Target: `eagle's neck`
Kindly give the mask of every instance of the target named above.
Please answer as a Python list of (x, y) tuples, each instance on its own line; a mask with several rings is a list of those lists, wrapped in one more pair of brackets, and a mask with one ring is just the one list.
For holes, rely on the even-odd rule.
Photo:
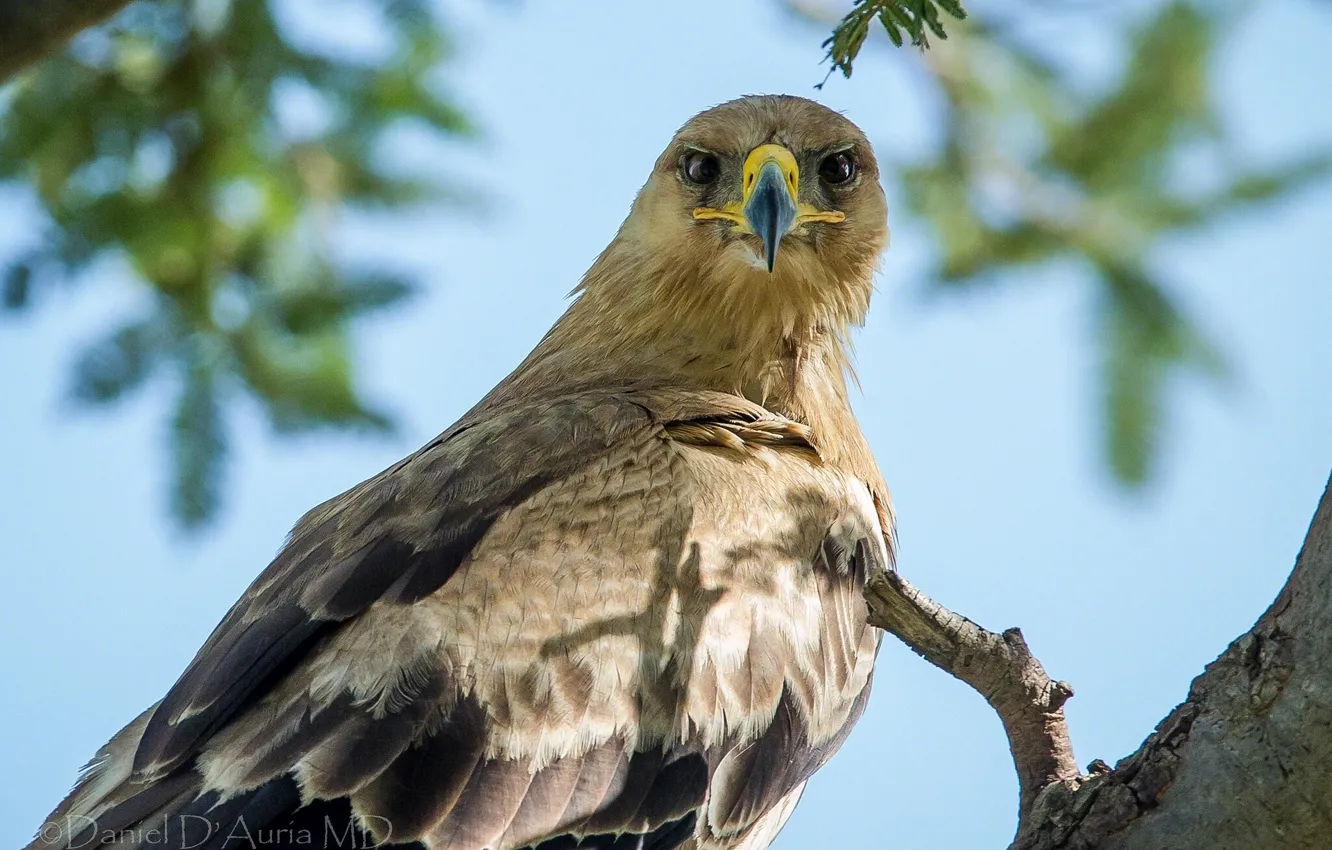
[(825, 310), (753, 309), (742, 315), (729, 315), (725, 304), (663, 304), (658, 300), (640, 300), (613, 289), (588, 286), (527, 359), (483, 402), (483, 406), (597, 387), (680, 387), (738, 394), (778, 414), (809, 424), (828, 459), (869, 457), (851, 410), (847, 388), (849, 368), (847, 322)]

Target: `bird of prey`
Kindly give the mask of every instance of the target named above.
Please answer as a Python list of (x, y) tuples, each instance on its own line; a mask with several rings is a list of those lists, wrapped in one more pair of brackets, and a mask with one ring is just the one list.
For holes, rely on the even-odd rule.
[(574, 302), (522, 364), (452, 427), (404, 460), (305, 514), (277, 555), (223, 619), (166, 696), (108, 741), (40, 831), (32, 848), (134, 847), (140, 850), (244, 850), (413, 844), (434, 850), (765, 849), (792, 812), (809, 777), (838, 750), (866, 704), (880, 635), (867, 624), (862, 589), (869, 573), (892, 567), (893, 520), (886, 488), (848, 401), (848, 332), (866, 317), (877, 260), (887, 241), (886, 204), (871, 146), (850, 120), (808, 99), (753, 95), (711, 108), (685, 123), (659, 158), (619, 231), (579, 283)]

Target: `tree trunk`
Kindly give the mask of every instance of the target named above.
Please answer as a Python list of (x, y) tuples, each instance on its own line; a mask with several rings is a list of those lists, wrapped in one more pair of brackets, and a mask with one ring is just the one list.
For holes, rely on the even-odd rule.
[(59, 50), (80, 30), (106, 19), (127, 4), (128, 0), (0, 0), (0, 85), (27, 66)]
[[(1057, 776), (1072, 758), (1060, 701), (1048, 698), (1071, 688), (1048, 680), (1011, 629), (1001, 638), (941, 608), (899, 580), (874, 582), (868, 592), (872, 621), (894, 632), (930, 661), (977, 687), (977, 666), (986, 670), (984, 695), (1004, 720), (1022, 786), (1018, 834), (1009, 850), (1267, 850), (1297, 850), (1332, 847), (1332, 483), (1330, 479), (1289, 580), (1269, 609), (1192, 683), (1187, 699), (1159, 724), (1140, 749), (1111, 768), (1097, 764), (1090, 776)], [(1021, 650), (995, 654), (995, 639)], [(995, 679), (994, 664), (1008, 663), (1009, 674)], [(1039, 727), (1040, 731), (1015, 740), (1014, 731)], [(939, 648), (941, 634), (952, 644), (945, 653)], [(922, 628), (922, 617), (939, 628)]]

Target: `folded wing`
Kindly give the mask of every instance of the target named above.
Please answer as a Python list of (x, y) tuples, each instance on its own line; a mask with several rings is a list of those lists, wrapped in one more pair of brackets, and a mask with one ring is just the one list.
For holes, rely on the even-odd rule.
[[(196, 850), (260, 841), (275, 846), (420, 842), (435, 848), (741, 846), (779, 828), (805, 781), (839, 747), (864, 705), (877, 639), (866, 625), (860, 591), (868, 570), (882, 568), (887, 554), (872, 497), (865, 485), (821, 464), (802, 427), (723, 394), (603, 391), (509, 406), (463, 422), (406, 460), (306, 514), (282, 551), (228, 614), (166, 697), (105, 746), (35, 846), (147, 845), (163, 840)], [(143, 829), (158, 822), (170, 835), (149, 839)]]

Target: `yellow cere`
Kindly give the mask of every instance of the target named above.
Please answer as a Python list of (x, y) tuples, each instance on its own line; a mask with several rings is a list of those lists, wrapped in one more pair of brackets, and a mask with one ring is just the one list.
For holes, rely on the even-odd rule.
[(788, 191), (793, 201), (797, 200), (799, 181), (799, 166), (793, 154), (783, 146), (775, 144), (766, 144), (754, 149), (747, 157), (742, 170), (743, 178), (743, 203), (747, 203), (757, 182), (757, 177), (762, 168), (770, 162), (776, 164), (783, 174)]
[(743, 192), (741, 202), (730, 202), (721, 208), (698, 207), (693, 212), (693, 219), (698, 220), (723, 220), (732, 222), (740, 232), (752, 232), (743, 210), (748, 201), (757, 182), (758, 175), (765, 165), (773, 163), (782, 171), (791, 200), (797, 204), (797, 215), (791, 229), (810, 222), (840, 223), (846, 218), (844, 212), (832, 210), (819, 210), (809, 203), (798, 203), (799, 167), (794, 155), (784, 146), (770, 143), (757, 147), (748, 154), (742, 170)]

